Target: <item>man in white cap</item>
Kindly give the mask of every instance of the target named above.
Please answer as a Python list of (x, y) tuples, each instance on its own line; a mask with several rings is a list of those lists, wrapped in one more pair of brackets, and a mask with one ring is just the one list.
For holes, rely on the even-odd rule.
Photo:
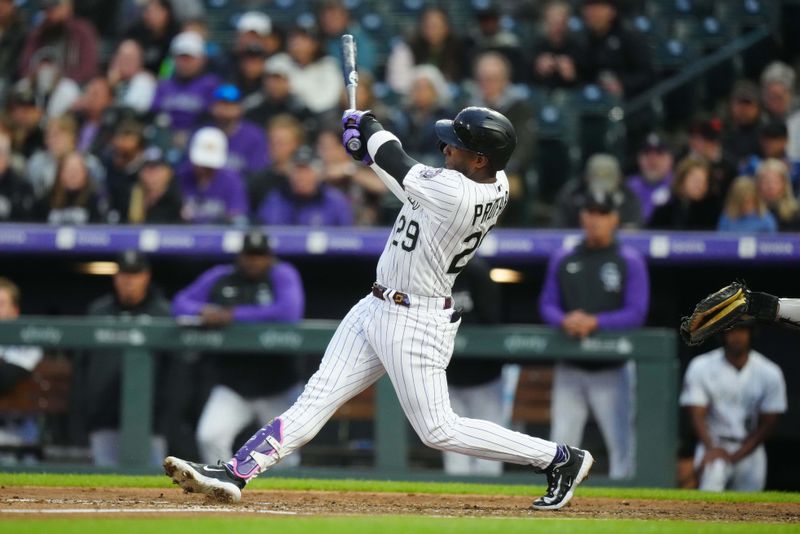
[(177, 176), (183, 197), (183, 217), (186, 221), (203, 224), (231, 224), (242, 225), (247, 223), (248, 203), (243, 179), (238, 172), (225, 168), (225, 164), (228, 157), (228, 142), (226, 136), (220, 129), (213, 127), (204, 127), (196, 132), (189, 148), (189, 165), (178, 171)]
[(216, 76), (204, 71), (206, 62), (204, 37), (195, 32), (184, 32), (177, 35), (171, 43), (170, 50), (175, 60), (175, 70), (173, 78), (159, 82), (151, 109), (154, 113), (164, 113), (169, 117), (171, 128), (177, 137), (178, 145), (182, 145), (181, 136), (191, 129), (198, 119), (212, 104), (214, 91), (222, 83)]
[(259, 45), (267, 49), (267, 38), (272, 32), (272, 22), (269, 16), (264, 13), (256, 11), (249, 11), (241, 15), (236, 24), (236, 32), (234, 47), (234, 53), (238, 52), (250, 45)]

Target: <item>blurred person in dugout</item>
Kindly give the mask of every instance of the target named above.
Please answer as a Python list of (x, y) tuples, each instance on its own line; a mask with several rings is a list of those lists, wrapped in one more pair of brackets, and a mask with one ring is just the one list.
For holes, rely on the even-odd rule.
[[(504, 372), (504, 361), (497, 359), (464, 359), (457, 356), (450, 363), (447, 369), (447, 376), (450, 399), (453, 410), (464, 417), (484, 419), (506, 426), (510, 424), (514, 390), (517, 380), (504, 380), (507, 376), (517, 378), (518, 366), (509, 366), (509, 372)], [(462, 314), (462, 322), (469, 324), (497, 324), (501, 319), (502, 308), (500, 287), (491, 279), (489, 265), (480, 257), (471, 259), (461, 271), (453, 287), (452, 295), (458, 304)], [(503, 470), (503, 463), (446, 451), (442, 453), (445, 472), (450, 475), (490, 475), (499, 476)]]
[(691, 361), (687, 369), (679, 403), (688, 410), (698, 441), (695, 453), (695, 466), (698, 475), (699, 489), (710, 491), (736, 490), (741, 491), (759, 491), (765, 489), (767, 460), (763, 444), (777, 424), (780, 414), (787, 411), (786, 385), (780, 367), (752, 348), (754, 325), (745, 322), (722, 334), (722, 347), (697, 356)]
[[(580, 213), (584, 239), (572, 249), (566, 247), (556, 252), (550, 259), (539, 304), (541, 317), (548, 325), (562, 329), (568, 336), (583, 339), (597, 331), (636, 328), (644, 325), (649, 305), (649, 278), (645, 260), (639, 252), (617, 241), (615, 232), (619, 224), (618, 205), (613, 194), (597, 191), (587, 195)], [(634, 397), (635, 369), (632, 361), (614, 360), (558, 361), (554, 371), (551, 411), (551, 440), (580, 444), (588, 416), (591, 411), (603, 437), (609, 455), (609, 476), (613, 479), (630, 478), (634, 473)]]
[[(302, 319), (305, 297), (301, 277), (294, 266), (275, 257), (270, 248), (267, 236), (259, 230), (250, 230), (244, 236), (242, 248), (235, 265), (221, 265), (213, 267), (174, 297), (173, 313), (178, 321), (210, 327), (222, 327), (234, 322), (251, 323), (293, 323)], [(204, 462), (214, 464), (217, 460), (231, 457), (233, 442), (250, 423), (262, 421), (289, 408), (300, 393), (300, 377), (296, 359), (291, 355), (267, 355), (260, 353), (214, 354), (209, 360), (215, 383), (201, 414), (196, 433), (200, 456)], [(297, 465), (300, 461), (291, 456), (282, 464)]]
[[(78, 366), (84, 404), (83, 408), (89, 433), (89, 441), (94, 464), (100, 466), (118, 466), (119, 454), (119, 437), (122, 354), (118, 349), (92, 350), (78, 358)], [(87, 315), (97, 317), (117, 317), (121, 320), (148, 317), (169, 317), (171, 305), (158, 288), (151, 284), (151, 270), (148, 258), (133, 249), (122, 253), (117, 260), (117, 271), (113, 278), (113, 291), (90, 304)], [(159, 398), (167, 388), (160, 380), (156, 380), (155, 387), (153, 434), (151, 438), (150, 460), (153, 465), (159, 465), (167, 450), (163, 417), (159, 418), (158, 407), (164, 404)], [(165, 377), (166, 373), (158, 372), (164, 363), (162, 355), (155, 363), (154, 377)]]
[[(30, 346), (0, 346), (0, 397), (4, 396), (18, 384), (29, 377), (43, 357), (43, 351), (40, 347)], [(29, 420), (2, 416), (0, 420), (0, 445), (18, 445), (30, 440), (35, 437), (25, 430), (33, 429), (34, 434), (39, 434), (35, 430), (35, 423)], [(0, 321), (16, 320), (20, 315), (20, 307), (21, 293), (19, 287), (8, 278), (0, 277)]]

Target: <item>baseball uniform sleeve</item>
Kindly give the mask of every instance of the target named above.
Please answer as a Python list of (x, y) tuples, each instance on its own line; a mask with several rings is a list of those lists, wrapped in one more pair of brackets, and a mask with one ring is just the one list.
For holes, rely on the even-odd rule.
[(271, 273), (271, 284), (275, 297), (272, 303), (268, 305), (240, 305), (233, 308), (234, 321), (241, 322), (295, 322), (302, 319), (304, 311), (304, 291), (301, 279), (296, 269), (290, 264), (281, 262), (274, 266)]
[(648, 271), (643, 257), (636, 250), (626, 246), (621, 246), (620, 251), (627, 264), (627, 273), (625, 283), (623, 307), (615, 311), (597, 313), (598, 326), (601, 330), (608, 329), (635, 328), (643, 325), (648, 314), (650, 292)]
[(680, 397), (680, 406), (701, 406), (706, 407), (709, 403), (709, 397), (707, 392), (703, 383), (703, 366), (701, 361), (696, 357), (689, 365), (686, 372)]
[(208, 304), (208, 298), (212, 287), (221, 277), (229, 274), (233, 271), (233, 266), (216, 266), (204, 273), (189, 286), (175, 295), (173, 302), (172, 312), (174, 317), (194, 316), (199, 315), (203, 307)]
[(760, 410), (761, 413), (785, 413), (787, 410), (787, 401), (786, 386), (783, 374), (779, 367), (776, 364), (767, 375), (765, 387), (765, 395)]

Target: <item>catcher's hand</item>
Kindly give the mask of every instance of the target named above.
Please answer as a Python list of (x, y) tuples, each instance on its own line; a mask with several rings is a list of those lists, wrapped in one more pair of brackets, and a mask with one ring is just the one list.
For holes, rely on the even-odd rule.
[(778, 309), (778, 298), (769, 294), (749, 291), (744, 282), (735, 282), (706, 297), (699, 302), (690, 316), (682, 318), (680, 329), (681, 336), (688, 345), (696, 345), (702, 343), (715, 334), (731, 328), (737, 324), (754, 319), (766, 321), (776, 321)]

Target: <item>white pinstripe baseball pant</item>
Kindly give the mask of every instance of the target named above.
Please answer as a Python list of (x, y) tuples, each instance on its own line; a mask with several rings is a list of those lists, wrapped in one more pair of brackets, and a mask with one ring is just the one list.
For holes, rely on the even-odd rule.
[(553, 461), (557, 445), (552, 442), (509, 430), (491, 422), (457, 416), (451, 408), (445, 371), (453, 351), (454, 340), (460, 321), (450, 323), (451, 310), (421, 305), (406, 307), (374, 297), (370, 294), (357, 303), (341, 322), (327, 348), (319, 369), (311, 378), (295, 404), (280, 416), (284, 431), (281, 456), (288, 454), (311, 440), (340, 406), (372, 384), (386, 372), (391, 380), (405, 414), (424, 444), (437, 449), (462, 453), (481, 458), (545, 468)]

